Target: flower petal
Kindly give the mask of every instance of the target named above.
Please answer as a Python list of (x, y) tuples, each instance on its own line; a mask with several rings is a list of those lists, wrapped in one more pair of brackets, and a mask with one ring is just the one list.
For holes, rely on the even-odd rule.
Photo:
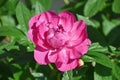
[(69, 47), (71, 48), (66, 48), (66, 50), (69, 56), (69, 59), (78, 59), (82, 56), (81, 55), (75, 48), (76, 47)]
[(47, 27), (47, 23), (49, 26), (49, 24), (53, 24), (53, 28), (55, 26), (57, 26), (59, 18), (57, 14), (51, 11), (47, 11), (43, 13), (42, 13), (36, 25), (37, 26), (38, 26), (42, 23), (46, 24)]
[(56, 62), (57, 58), (57, 52), (55, 51), (56, 52), (52, 51), (49, 51), (48, 56), (49, 61), (53, 63)]
[(71, 70), (77, 67), (79, 64), (78, 60), (77, 59), (75, 60), (70, 60), (69, 63), (65, 63), (57, 62), (55, 63), (57, 67), (59, 70), (64, 72), (65, 71)]
[(34, 29), (29, 29), (28, 34), (28, 36), (33, 43), (37, 43), (37, 31)]
[(28, 32), (28, 36), (32, 42), (38, 46), (39, 46), (42, 51), (44, 50), (48, 50), (48, 46), (44, 44), (46, 43), (43, 39), (42, 41), (42, 37), (41, 39), (38, 33), (38, 30), (34, 29), (30, 29)]
[(68, 63), (69, 59), (69, 56), (65, 48), (62, 49), (57, 52), (57, 62)]
[(73, 27), (70, 33), (68, 34), (70, 37), (67, 45), (70, 46), (75, 46), (82, 43), (87, 37), (86, 25), (84, 21), (80, 20), (82, 21), (79, 21), (75, 22)]
[(48, 51), (41, 51), (38, 46), (37, 46), (35, 50), (34, 51), (34, 59), (35, 59), (37, 63), (46, 65), (47, 64), (49, 63), (48, 56)]
[(87, 40), (83, 40), (85, 41), (81, 44), (75, 47), (78, 52), (80, 52), (81, 55), (85, 55), (83, 54), (87, 53), (88, 49), (88, 47), (91, 43), (92, 42), (88, 39), (85, 39)]
[(40, 16), (40, 14), (38, 14), (34, 16), (30, 19), (29, 23), (28, 23), (30, 28), (36, 27), (34, 26), (33, 26), (38, 20)]
[(67, 11), (64, 11), (59, 14), (60, 20), (59, 21), (59, 25), (62, 25), (63, 28), (66, 32), (70, 31), (73, 26), (73, 24), (76, 20), (75, 16), (71, 13)]
[(28, 32), (28, 36), (32, 42), (34, 42), (33, 39), (33, 30), (31, 28)]
[(46, 35), (45, 37), (45, 32), (48, 31), (48, 26), (47, 28), (44, 24), (40, 24), (38, 28), (36, 29), (38, 29), (38, 33), (41, 38), (44, 39), (45, 39)]
[(85, 22), (82, 20), (75, 22), (71, 31), (72, 32), (71, 36), (72, 40), (76, 40), (77, 39), (83, 35), (85, 36), (85, 39), (87, 37), (86, 26)]

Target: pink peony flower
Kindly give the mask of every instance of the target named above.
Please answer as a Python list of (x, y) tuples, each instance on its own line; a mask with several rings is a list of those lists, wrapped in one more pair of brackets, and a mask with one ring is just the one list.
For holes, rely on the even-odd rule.
[(79, 58), (83, 55), (88, 51), (88, 47), (91, 43), (87, 36), (86, 25), (84, 21), (82, 20), (76, 21), (76, 20), (75, 16), (71, 13), (67, 11), (61, 12), (61, 13), (57, 15), (56, 13), (49, 11), (47, 11), (41, 14), (38, 14), (32, 17), (29, 22), (29, 26), (30, 28), (28, 32), (28, 36), (32, 42), (36, 45), (36, 47), (34, 51), (34, 57), (37, 62), (37, 63), (46, 65), (47, 64), (51, 63), (55, 63), (56, 67), (61, 71), (65, 71), (73, 69), (79, 66)]

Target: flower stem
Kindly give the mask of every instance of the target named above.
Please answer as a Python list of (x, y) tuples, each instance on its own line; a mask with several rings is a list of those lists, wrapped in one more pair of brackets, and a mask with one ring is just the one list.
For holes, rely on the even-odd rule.
[(54, 70), (54, 67), (50, 64), (47, 65), (49, 66), (51, 70)]

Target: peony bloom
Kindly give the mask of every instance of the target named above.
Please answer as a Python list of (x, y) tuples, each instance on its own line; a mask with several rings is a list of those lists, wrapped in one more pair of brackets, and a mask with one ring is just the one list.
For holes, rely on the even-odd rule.
[(61, 12), (61, 13), (57, 15), (56, 13), (49, 11), (47, 11), (41, 14), (38, 14), (32, 17), (29, 22), (29, 26), (30, 28), (28, 32), (28, 36), (32, 42), (36, 45), (36, 47), (34, 51), (34, 57), (37, 62), (37, 63), (46, 65), (47, 64), (51, 63), (55, 63), (56, 67), (61, 71), (67, 71), (75, 68), (79, 66), (80, 65), (79, 62), (80, 57), (85, 54), (88, 50), (88, 47), (91, 43), (87, 36), (86, 25), (84, 21), (82, 20), (76, 21), (76, 20), (75, 16), (71, 13), (67, 11)]

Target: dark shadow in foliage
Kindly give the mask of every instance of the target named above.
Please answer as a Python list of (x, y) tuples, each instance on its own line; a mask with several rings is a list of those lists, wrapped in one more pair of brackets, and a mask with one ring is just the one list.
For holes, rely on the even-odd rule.
[(102, 46), (106, 46), (107, 44), (105, 38), (102, 33), (99, 33), (101, 32), (96, 29), (90, 26), (87, 27), (88, 32), (88, 36), (92, 42), (92, 43), (97, 42), (99, 42)]
[(92, 63), (87, 63), (88, 66), (86, 71), (84, 75), (81, 80), (94, 80), (94, 75), (93, 77), (94, 73), (94, 67), (90, 64)]
[[(61, 80), (62, 76), (61, 78), (62, 72), (58, 71), (55, 65), (56, 64), (50, 64), (54, 67), (53, 71), (48, 65), (40, 65), (37, 71), (43, 73), (46, 78), (47, 76), (48, 80), (58, 80), (58, 75), (60, 80)], [(43, 78), (43, 80), (44, 80), (44, 79)]]
[(12, 77), (12, 72), (10, 68), (10, 65), (0, 61), (0, 80), (7, 80), (9, 78), (7, 77)]
[[(94, 68), (91, 64), (91, 62), (84, 63), (87, 65), (84, 65), (82, 68), (82, 66), (79, 68), (77, 68), (73, 70), (73, 74), (74, 78), (79, 77), (80, 80), (94, 80)], [(76, 79), (75, 78), (75, 80), (76, 80)], [(78, 79), (77, 78), (77, 80), (78, 80)]]
[[(3, 74), (1, 75), (0, 76), (0, 80), (8, 80), (9, 77), (13, 78), (13, 74), (18, 72), (22, 71), (22, 74), (20, 76), (20, 80), (23, 80), (29, 78), (32, 80), (33, 80), (33, 78), (31, 74), (30, 75), (29, 67), (33, 68), (34, 70), (33, 66), (35, 66), (36, 62), (35, 63), (34, 58), (33, 54), (34, 56), (33, 52), (27, 52), (27, 51), (26, 47), (19, 44), (15, 44), (18, 45), (19, 45), (19, 50), (13, 49), (9, 51), (8, 51), (4, 49), (5, 53), (0, 54), (0, 57), (1, 61), (5, 61), (7, 63), (0, 62), (0, 74)], [(13, 60), (9, 62), (6, 58), (12, 58)], [(15, 64), (20, 66), (20, 68), (13, 65), (11, 64)], [(32, 66), (27, 66), (30, 65), (31, 62), (32, 64)]]
[(112, 30), (108, 35), (107, 37), (108, 41), (107, 39), (108, 43), (109, 44), (116, 47), (120, 47), (120, 25), (115, 28), (113, 29)]
[(86, 1), (74, 0), (71, 2), (67, 5), (66, 5), (59, 10), (60, 11), (68, 10), (75, 14), (77, 13), (78, 14), (83, 15), (83, 8), (85, 4)]
[[(112, 70), (112, 69), (99, 64), (96, 64), (94, 71), (101, 76), (105, 77), (106, 76), (111, 76)], [(111, 66), (112, 66), (112, 65), (111, 64)]]
[(19, 45), (20, 50), (12, 50), (7, 53), (9, 53), (14, 54), (10, 56), (14, 58), (11, 62), (11, 63), (24, 64), (31, 62), (35, 61), (34, 60), (34, 53), (32, 52), (27, 52), (27, 50), (26, 46)]

